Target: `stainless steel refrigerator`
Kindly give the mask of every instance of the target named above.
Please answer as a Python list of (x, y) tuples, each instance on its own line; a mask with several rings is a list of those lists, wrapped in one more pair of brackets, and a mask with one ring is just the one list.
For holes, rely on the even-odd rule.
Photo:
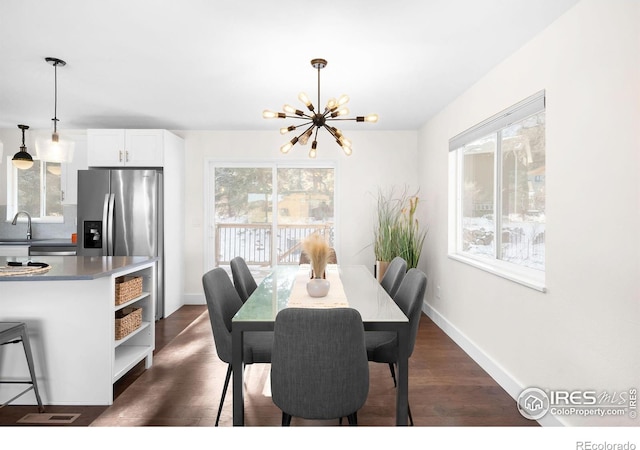
[(164, 273), (163, 250), (163, 180), (162, 171), (150, 169), (91, 169), (78, 171), (77, 240), (77, 254), (83, 256), (158, 256), (156, 310), (156, 321), (164, 316)]

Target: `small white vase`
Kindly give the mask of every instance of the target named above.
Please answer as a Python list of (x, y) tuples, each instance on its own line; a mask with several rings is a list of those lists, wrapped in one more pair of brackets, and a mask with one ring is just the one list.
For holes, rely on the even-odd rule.
[(306, 287), (308, 294), (312, 297), (323, 297), (327, 295), (330, 287), (330, 283), (327, 279), (317, 278), (313, 278), (307, 282)]

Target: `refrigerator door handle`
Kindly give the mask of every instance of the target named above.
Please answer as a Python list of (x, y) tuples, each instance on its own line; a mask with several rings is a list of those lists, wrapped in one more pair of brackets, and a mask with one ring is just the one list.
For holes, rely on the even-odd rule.
[(110, 194), (105, 194), (103, 207), (102, 228), (101, 232), (103, 241), (102, 245), (102, 255), (105, 256), (107, 255), (108, 239), (108, 235), (107, 231), (109, 228), (109, 202)]
[[(104, 255), (109, 256), (113, 256), (114, 252), (114, 218), (115, 194), (108, 194), (105, 196), (106, 208), (106, 223), (107, 229), (106, 242)], [(108, 196), (108, 202), (106, 201)]]

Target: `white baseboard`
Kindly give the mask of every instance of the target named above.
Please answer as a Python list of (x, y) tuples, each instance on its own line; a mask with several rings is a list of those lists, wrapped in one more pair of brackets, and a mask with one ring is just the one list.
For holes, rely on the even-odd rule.
[[(456, 327), (452, 324), (436, 310), (425, 302), (422, 311), (479, 365), (484, 370), (516, 401), (521, 392), (526, 388), (520, 383), (506, 370), (496, 362)], [(556, 417), (548, 414), (536, 422), (543, 426), (566, 426)]]
[(205, 305), (206, 303), (204, 293), (199, 293), (201, 294), (184, 294), (183, 296), (183, 300), (185, 305)]

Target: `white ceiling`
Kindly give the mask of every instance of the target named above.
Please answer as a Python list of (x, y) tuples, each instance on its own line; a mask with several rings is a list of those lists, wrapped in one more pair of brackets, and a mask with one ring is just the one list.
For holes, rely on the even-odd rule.
[(317, 71), (309, 65), (312, 58), (328, 59), (327, 67), (321, 71), (321, 105), (329, 98), (349, 93), (351, 116), (379, 113), (378, 124), (357, 124), (372, 130), (415, 130), (474, 83), (480, 77), (555, 20), (578, 0), (319, 0), (315, 1), (293, 0), (1, 0), (0, 9), (0, 129), (17, 128), (17, 124), (26, 124), (35, 129), (49, 128), (54, 114), (54, 68), (43, 59), (51, 56), (66, 60), (67, 66), (58, 68), (58, 107), (59, 129), (110, 128), (163, 128), (175, 130), (275, 130), (286, 123), (261, 119), (263, 109), (280, 110), (285, 102), (300, 107), (297, 94), (304, 90), (317, 104)]

